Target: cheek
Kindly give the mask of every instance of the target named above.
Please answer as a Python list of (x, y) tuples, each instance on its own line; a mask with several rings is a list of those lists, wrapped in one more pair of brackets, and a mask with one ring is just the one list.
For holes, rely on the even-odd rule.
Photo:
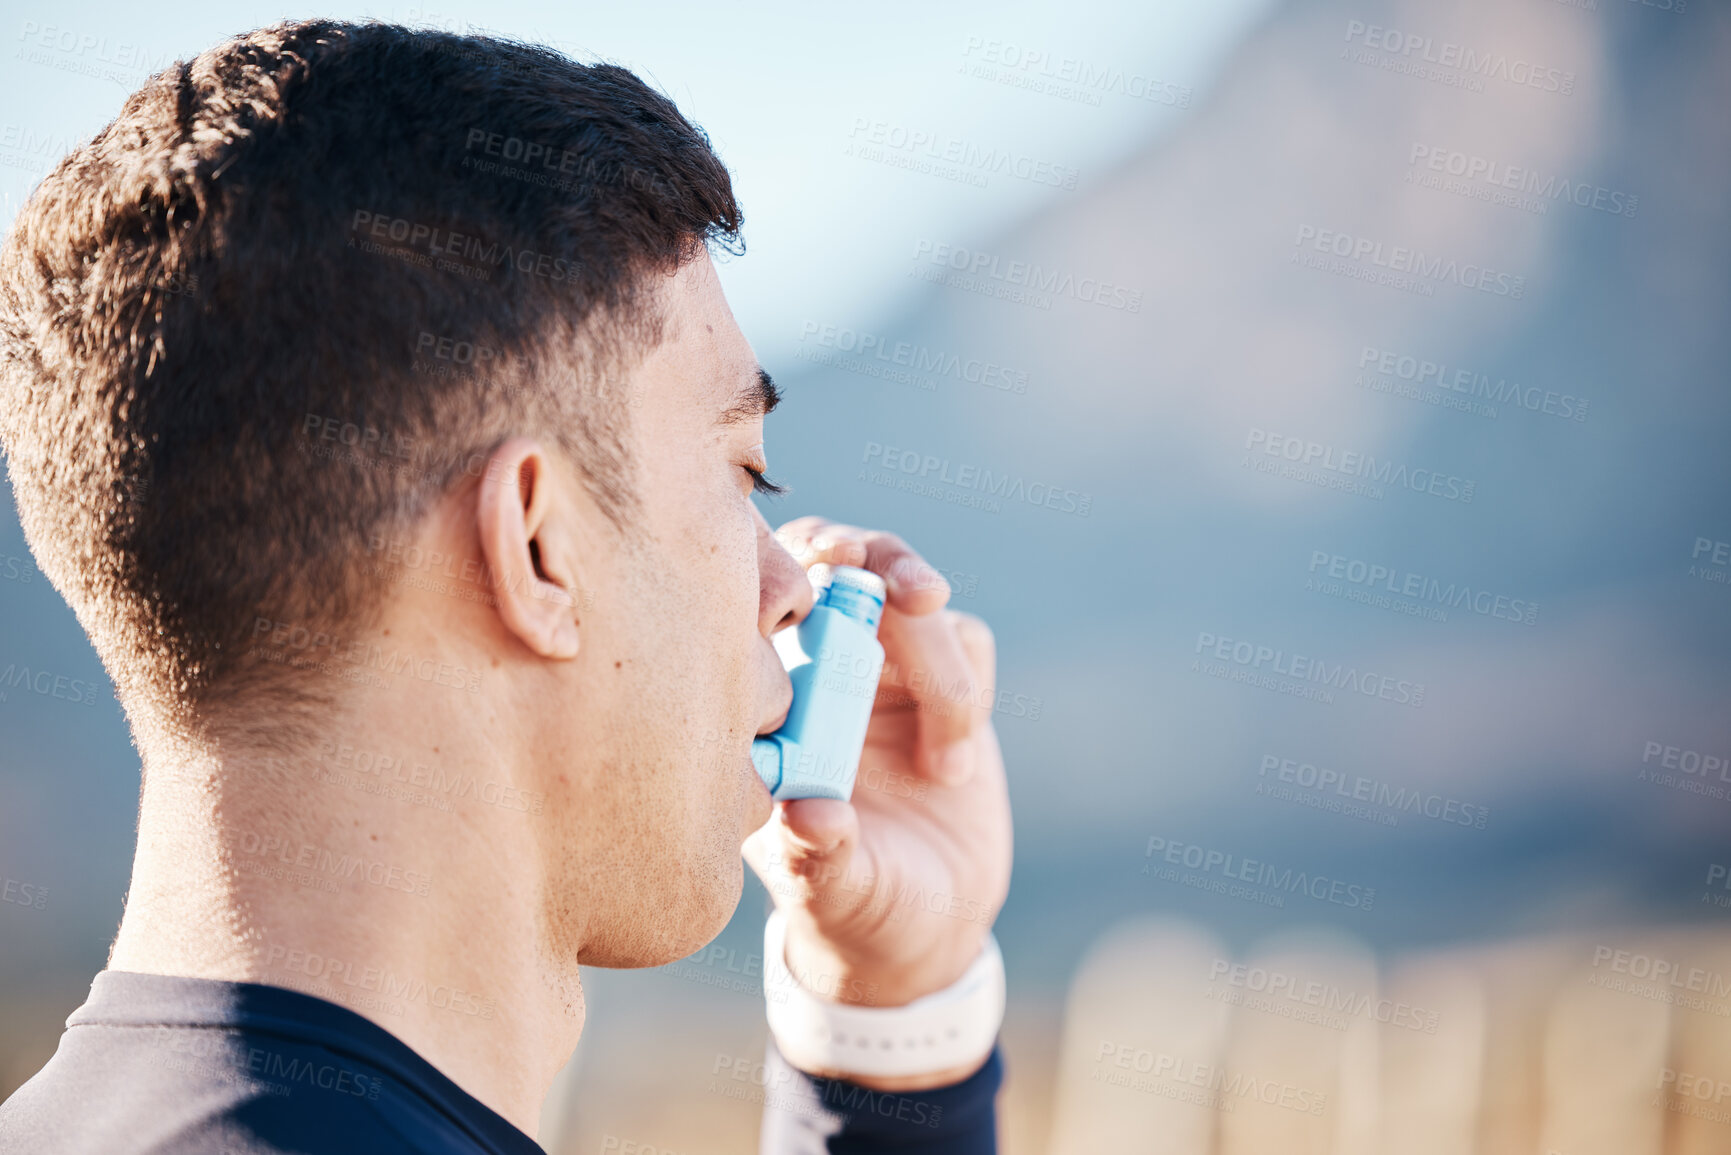
[(705, 671), (698, 691), (734, 706), (754, 693), (752, 664), (759, 641), (757, 629), (760, 601), (756, 524), (736, 493), (731, 501), (715, 502), (689, 529), (685, 579), (673, 584), (684, 588), (691, 599), (688, 609), (676, 616), (687, 617), (686, 635), (679, 646), (691, 659), (692, 669)]
[(740, 628), (755, 632), (760, 596), (758, 523), (752, 508), (737, 495), (730, 495), (732, 499), (705, 519), (699, 540), (703, 542), (710, 585), (726, 618)]

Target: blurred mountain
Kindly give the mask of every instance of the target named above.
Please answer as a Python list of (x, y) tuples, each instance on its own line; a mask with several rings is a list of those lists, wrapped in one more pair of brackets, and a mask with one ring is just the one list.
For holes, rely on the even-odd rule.
[[(1186, 123), (1119, 169), (1004, 233), (906, 238), (908, 300), (893, 318), (810, 317), (797, 360), (773, 367), (795, 400), (772, 434), (773, 460), (797, 487), (787, 515), (817, 510), (901, 531), (972, 593), (955, 600), (998, 629), (1003, 689), (1043, 703), (1038, 719), (999, 702), (1018, 815), (1018, 873), (1004, 929), (1042, 979), (1069, 973), (1078, 943), (1117, 914), (1176, 908), (1237, 937), (1321, 916), (1383, 945), (1469, 938), (1515, 928), (1691, 916), (1706, 866), (1722, 850), (1731, 800), (1637, 779), (1649, 747), (1731, 752), (1731, 588), (1690, 574), (1698, 541), (1727, 541), (1728, 205), (1731, 12), (1481, 2), (1452, 6), (1310, 2), (1284, 5), (1237, 51)], [(1278, 908), (1140, 876), (1151, 837), (1376, 887), (1372, 913), (1297, 900)], [(1286, 761), (1337, 773), (1349, 791), (1304, 789), (1279, 777)], [(1367, 690), (1371, 674), (1424, 689), (1417, 709)], [(1317, 664), (1354, 671), (1329, 703), (1315, 699)], [(1459, 821), (1462, 806), (1486, 811), (1483, 829)], [(1365, 806), (1351, 792), (1412, 804)]]

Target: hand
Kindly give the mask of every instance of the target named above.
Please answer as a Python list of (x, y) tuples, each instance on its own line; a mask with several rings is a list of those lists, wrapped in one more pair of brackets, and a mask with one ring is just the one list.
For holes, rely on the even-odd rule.
[[(788, 918), (786, 964), (803, 986), (835, 1001), (877, 1006), (899, 1006), (953, 984), (977, 957), (1008, 889), (1011, 860), (1011, 824), (1003, 761), (990, 719), (995, 696), (995, 649), (991, 632), (979, 618), (944, 609), (950, 591), (940, 575), (896, 536), (806, 517), (778, 529), (780, 542), (806, 567), (821, 563), (864, 567), (885, 578), (888, 595), (879, 634), (887, 655), (851, 802), (816, 798), (778, 802), (773, 818), (745, 842), (745, 856)], [(894, 1079), (873, 1079), (829, 1071), (878, 1090), (909, 1091), (950, 1084), (971, 1074), (977, 1065)]]

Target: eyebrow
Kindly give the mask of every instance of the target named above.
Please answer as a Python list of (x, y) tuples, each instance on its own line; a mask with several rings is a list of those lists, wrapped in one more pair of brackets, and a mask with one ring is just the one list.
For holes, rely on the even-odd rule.
[(717, 421), (721, 424), (737, 424), (761, 418), (774, 410), (781, 398), (780, 392), (767, 371), (759, 366), (755, 376), (744, 385)]

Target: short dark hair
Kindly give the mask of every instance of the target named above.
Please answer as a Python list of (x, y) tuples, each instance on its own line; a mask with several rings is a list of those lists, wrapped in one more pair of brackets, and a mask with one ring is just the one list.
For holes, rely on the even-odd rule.
[(240, 658), (259, 619), (339, 636), (378, 612), (385, 584), (358, 561), (380, 531), (404, 529), (511, 434), (545, 434), (572, 457), (599, 506), (622, 528), (632, 507), (619, 380), (662, 336), (658, 279), (716, 242), (737, 247), (741, 218), (727, 171), (704, 136), (668, 100), (621, 66), (579, 64), (538, 45), (384, 24), (283, 22), (236, 38), (154, 75), (101, 133), (63, 159), (24, 205), (0, 253), (0, 428), (21, 520), (39, 564), (78, 615), (126, 701), (168, 710), (170, 722), (199, 724), (219, 702), (322, 705), (334, 684)]

